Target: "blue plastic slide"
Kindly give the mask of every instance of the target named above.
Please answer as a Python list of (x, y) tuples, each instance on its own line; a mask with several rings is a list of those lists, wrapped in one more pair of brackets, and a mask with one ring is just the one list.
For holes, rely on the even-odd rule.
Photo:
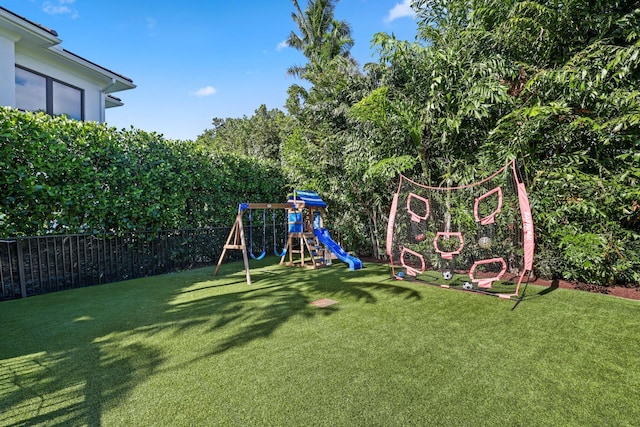
[(355, 257), (350, 255), (337, 243), (332, 239), (330, 235), (328, 230), (324, 228), (314, 228), (314, 234), (318, 237), (319, 241), (333, 253), (335, 254), (337, 258), (349, 265), (350, 270), (357, 270), (362, 268), (362, 264), (361, 260)]

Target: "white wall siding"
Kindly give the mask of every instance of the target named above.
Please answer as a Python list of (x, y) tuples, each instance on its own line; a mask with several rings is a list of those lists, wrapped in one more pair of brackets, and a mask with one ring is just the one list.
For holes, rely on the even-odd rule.
[(15, 59), (16, 64), (53, 78), (84, 90), (84, 117), (85, 121), (103, 121), (100, 91), (110, 82), (106, 79), (101, 82), (95, 82), (89, 80), (63, 65), (62, 61), (52, 61), (51, 57), (40, 54), (39, 52), (25, 51), (18, 49)]
[(13, 37), (0, 31), (0, 105), (3, 106), (15, 107), (16, 103), (15, 92), (15, 41)]
[[(130, 79), (61, 48), (61, 41), (55, 31), (43, 27), (17, 15), (0, 6), (0, 105), (5, 106), (16, 107), (21, 98), (16, 98), (16, 65), (46, 77), (58, 82), (80, 89), (83, 94), (83, 103), (82, 118), (86, 121), (104, 122), (105, 118), (105, 89), (110, 93), (132, 89), (136, 87)], [(58, 91), (49, 91), (49, 96), (69, 92), (77, 100), (75, 93), (58, 86)], [(74, 118), (81, 118), (76, 103), (67, 110)], [(66, 107), (59, 103), (52, 108), (61, 108), (64, 112)], [(47, 112), (54, 115), (53, 110)], [(51, 103), (47, 108), (51, 110)], [(109, 105), (120, 106), (121, 104)]]

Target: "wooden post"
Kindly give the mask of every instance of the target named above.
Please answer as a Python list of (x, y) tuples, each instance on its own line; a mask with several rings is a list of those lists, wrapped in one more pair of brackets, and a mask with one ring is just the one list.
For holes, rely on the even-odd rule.
[(251, 285), (251, 278), (249, 265), (242, 220), (243, 210), (240, 208), (236, 217), (234, 224), (231, 229), (230, 233), (224, 246), (223, 251), (219, 259), (214, 275), (216, 276), (228, 249), (242, 250), (244, 264), (245, 268), (247, 285)]
[[(249, 209), (286, 209), (290, 212), (300, 211), (305, 205), (304, 201), (296, 200), (294, 191), (294, 199), (284, 203), (244, 203), (239, 206), (238, 212), (216, 267), (214, 274), (216, 276), (223, 261), (228, 249), (238, 250), (242, 250), (243, 258), (246, 274), (247, 285), (251, 285), (251, 280), (249, 264), (245, 238), (242, 220), (244, 210)], [(284, 254), (281, 258), (280, 264), (284, 264), (288, 254), (290, 260), (289, 264), (293, 265), (292, 242), (292, 234), (290, 232)], [(300, 243), (302, 254), (302, 262), (304, 265), (304, 254), (303, 233), (293, 233), (301, 238)]]

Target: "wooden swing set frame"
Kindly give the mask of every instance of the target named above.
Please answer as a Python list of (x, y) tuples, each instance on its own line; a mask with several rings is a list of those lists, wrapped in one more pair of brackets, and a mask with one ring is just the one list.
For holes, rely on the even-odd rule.
[[(243, 224), (243, 215), (246, 210), (257, 209), (286, 209), (289, 213), (302, 212), (306, 205), (305, 201), (294, 198), (286, 203), (243, 203), (239, 205), (238, 212), (216, 267), (214, 274), (216, 276), (228, 250), (240, 250), (242, 253), (245, 270), (247, 284), (251, 286), (251, 278), (249, 264), (249, 257), (246, 242)], [(293, 232), (289, 231), (286, 245), (280, 263), (292, 266), (299, 264), (300, 266), (308, 266), (312, 268), (318, 268), (321, 263), (314, 253), (317, 253), (318, 242), (309, 242), (309, 238), (303, 229), (303, 222), (292, 222), (289, 218), (289, 228), (293, 225), (299, 226), (301, 232)], [(294, 238), (300, 238), (300, 248), (295, 251), (292, 247)], [(311, 265), (305, 265), (305, 249), (309, 254)], [(300, 254), (300, 260), (293, 260), (293, 252)], [(315, 207), (308, 207), (314, 210), (322, 211), (323, 209)], [(289, 260), (285, 262), (287, 255)], [(314, 240), (316, 236), (311, 236)]]

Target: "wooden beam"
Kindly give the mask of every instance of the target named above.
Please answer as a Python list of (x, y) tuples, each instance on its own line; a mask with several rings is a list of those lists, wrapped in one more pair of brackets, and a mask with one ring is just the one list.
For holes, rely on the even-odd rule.
[[(233, 249), (242, 251), (246, 275), (247, 284), (251, 286), (251, 279), (244, 232), (242, 221), (242, 211), (239, 211), (237, 215), (226, 242), (214, 273), (214, 276), (216, 276), (223, 261), (226, 254), (227, 249)], [(231, 243), (232, 239), (234, 243)]]
[[(247, 284), (251, 286), (251, 280), (247, 250), (242, 219), (244, 210), (249, 209), (301, 209), (305, 207), (304, 201), (294, 199), (286, 203), (244, 203), (240, 205), (235, 221), (231, 229), (216, 267), (214, 274), (216, 276), (228, 250), (241, 250), (246, 273)], [(281, 259), (281, 265), (288, 253), (291, 262), (293, 262), (291, 251), (291, 241), (292, 237), (290, 233), (285, 251)], [(304, 247), (301, 259), (304, 265)]]
[(292, 201), (287, 203), (247, 203), (248, 209), (282, 209), (303, 208), (306, 204), (302, 201)]

